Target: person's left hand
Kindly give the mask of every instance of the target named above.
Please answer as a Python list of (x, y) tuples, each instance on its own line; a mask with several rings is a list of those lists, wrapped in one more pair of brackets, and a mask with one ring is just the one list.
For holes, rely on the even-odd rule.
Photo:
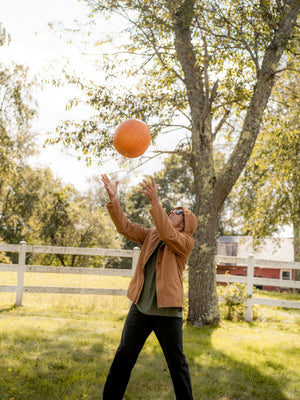
[(159, 203), (158, 194), (158, 186), (159, 185), (155, 184), (153, 177), (151, 177), (151, 182), (149, 182), (144, 179), (142, 183), (140, 183), (140, 187), (141, 186), (143, 190), (139, 190), (139, 192), (144, 193), (148, 199), (152, 206), (153, 204)]

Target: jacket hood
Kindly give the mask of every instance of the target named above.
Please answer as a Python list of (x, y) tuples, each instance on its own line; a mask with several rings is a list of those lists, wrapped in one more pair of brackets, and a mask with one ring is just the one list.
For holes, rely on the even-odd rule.
[(193, 212), (188, 209), (184, 207), (175, 207), (175, 209), (183, 209), (184, 213), (184, 224), (185, 222), (184, 232), (191, 234), (193, 234), (197, 228), (198, 222), (196, 215)]

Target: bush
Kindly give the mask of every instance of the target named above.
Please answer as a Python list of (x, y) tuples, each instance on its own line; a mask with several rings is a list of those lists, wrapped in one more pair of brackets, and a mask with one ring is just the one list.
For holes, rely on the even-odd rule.
[(245, 312), (246, 306), (245, 302), (247, 297), (246, 290), (246, 285), (241, 283), (232, 283), (234, 284), (227, 283), (227, 286), (218, 286), (218, 294), (222, 296), (224, 300), (222, 303), (222, 307), (225, 312), (224, 318), (227, 320), (240, 320), (245, 318)]

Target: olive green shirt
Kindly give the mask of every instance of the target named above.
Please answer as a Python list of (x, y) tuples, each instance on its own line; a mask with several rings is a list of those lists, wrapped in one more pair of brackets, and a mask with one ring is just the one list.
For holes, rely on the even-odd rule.
[(150, 315), (163, 316), (178, 317), (182, 317), (182, 309), (177, 307), (172, 307), (158, 308), (157, 304), (156, 287), (156, 266), (157, 254), (162, 242), (160, 243), (150, 257), (145, 267), (144, 274), (144, 284), (137, 306), (142, 313)]

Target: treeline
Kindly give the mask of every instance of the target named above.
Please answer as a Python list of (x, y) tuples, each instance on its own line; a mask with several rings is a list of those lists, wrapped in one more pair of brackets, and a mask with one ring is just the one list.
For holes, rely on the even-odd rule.
[[(82, 195), (71, 186), (63, 185), (59, 179), (55, 179), (50, 169), (34, 168), (23, 164), (14, 168), (15, 174), (8, 179), (2, 179), (1, 189), (0, 210), (1, 215), (0, 236), (5, 243), (18, 243), (25, 240), (28, 244), (39, 244), (61, 246), (88, 247), (103, 247), (120, 248), (122, 242), (117, 235), (105, 210), (98, 200), (94, 201), (92, 192)], [(85, 266), (90, 263), (89, 257), (68, 256), (67, 255), (31, 255), (29, 262), (34, 263), (48, 263), (54, 265)], [(102, 257), (94, 257), (93, 266), (105, 266), (108, 260)]]

